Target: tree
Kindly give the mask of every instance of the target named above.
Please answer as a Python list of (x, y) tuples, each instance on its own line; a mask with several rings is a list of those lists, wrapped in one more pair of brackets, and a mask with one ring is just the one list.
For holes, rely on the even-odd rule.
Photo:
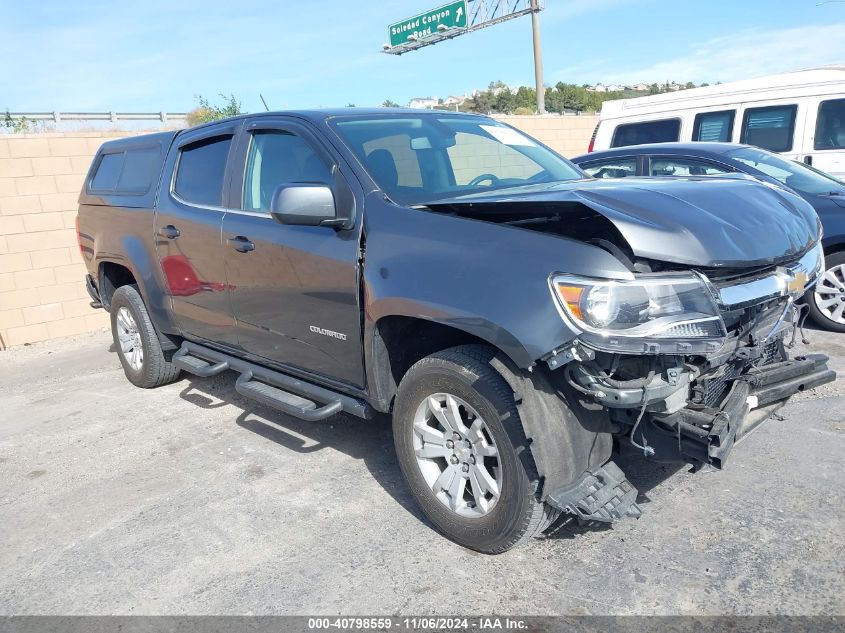
[(516, 95), (509, 88), (505, 87), (500, 89), (498, 93), (495, 97), (495, 110), (502, 113), (510, 113), (516, 108)]
[(196, 97), (199, 105), (187, 114), (186, 120), (190, 126), (243, 114), (240, 104), (232, 93), (228, 96), (221, 93), (219, 95), (223, 101), (222, 105), (211, 104), (209, 100), (200, 95)]
[(526, 86), (520, 86), (515, 95), (515, 109), (530, 110), (532, 114), (536, 108), (536, 90)]
[(352, 103), (349, 103), (345, 106), (348, 107), (352, 108), (356, 107), (356, 104)]
[(687, 89), (691, 89), (696, 87), (694, 83), (695, 82), (688, 81), (687, 83), (686, 81), (685, 88)]
[(401, 107), (399, 103), (395, 102), (390, 99), (386, 99), (386, 100), (382, 102), (381, 107), (388, 108), (390, 108)]
[(495, 98), (490, 90), (478, 92), (473, 98), (474, 110), (475, 112), (487, 114), (495, 110)]

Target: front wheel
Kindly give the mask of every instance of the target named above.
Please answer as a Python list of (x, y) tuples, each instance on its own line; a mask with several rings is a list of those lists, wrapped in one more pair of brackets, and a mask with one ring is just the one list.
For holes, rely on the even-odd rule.
[(836, 332), (845, 333), (845, 252), (837, 252), (826, 258), (826, 270), (819, 279), (816, 285), (807, 296), (810, 315), (815, 323), (824, 329)]
[(117, 288), (110, 304), (111, 325), (114, 343), (126, 376), (135, 385), (144, 388), (152, 388), (172, 382), (178, 378), (180, 371), (170, 360), (173, 353), (163, 351), (156, 332), (137, 288), (133, 284)]
[(495, 350), (482, 346), (463, 346), (434, 354), (416, 363), (402, 379), (397, 395), (393, 418), (394, 441), (400, 466), (416, 501), (438, 530), (452, 540), (468, 548), (491, 554), (504, 552), (545, 529), (558, 514), (537, 499), (539, 480), (511, 390), (506, 381), (489, 365)]

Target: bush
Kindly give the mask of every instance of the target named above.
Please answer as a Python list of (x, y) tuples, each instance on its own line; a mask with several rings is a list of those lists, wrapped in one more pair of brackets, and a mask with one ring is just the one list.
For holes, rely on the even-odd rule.
[(24, 133), (37, 131), (37, 126), (35, 122), (29, 120), (23, 116), (18, 118), (12, 117), (8, 109), (4, 113), (3, 123), (4, 127), (11, 133)]
[(219, 96), (223, 99), (223, 105), (212, 105), (209, 100), (201, 96), (197, 97), (199, 105), (187, 114), (186, 119), (190, 126), (198, 125), (204, 123), (238, 115), (245, 113), (241, 110), (241, 105), (232, 93), (228, 96), (221, 93)]

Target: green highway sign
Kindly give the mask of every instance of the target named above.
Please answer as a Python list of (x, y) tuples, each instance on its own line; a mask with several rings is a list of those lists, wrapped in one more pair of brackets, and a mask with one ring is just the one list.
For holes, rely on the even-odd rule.
[(466, 0), (458, 0), (440, 7), (390, 25), (389, 30), (390, 46), (392, 47), (407, 43), (438, 33), (438, 27), (442, 26), (448, 29), (453, 28), (468, 28)]

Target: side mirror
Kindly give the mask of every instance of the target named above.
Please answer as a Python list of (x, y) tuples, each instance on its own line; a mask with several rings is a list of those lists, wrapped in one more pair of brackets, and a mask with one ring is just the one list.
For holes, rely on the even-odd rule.
[(275, 189), (271, 200), (270, 213), (281, 224), (293, 225), (324, 226), (342, 227), (345, 223), (345, 219), (337, 217), (337, 211), (334, 195), (331, 188), (325, 184), (313, 183), (297, 183), (280, 185)]

